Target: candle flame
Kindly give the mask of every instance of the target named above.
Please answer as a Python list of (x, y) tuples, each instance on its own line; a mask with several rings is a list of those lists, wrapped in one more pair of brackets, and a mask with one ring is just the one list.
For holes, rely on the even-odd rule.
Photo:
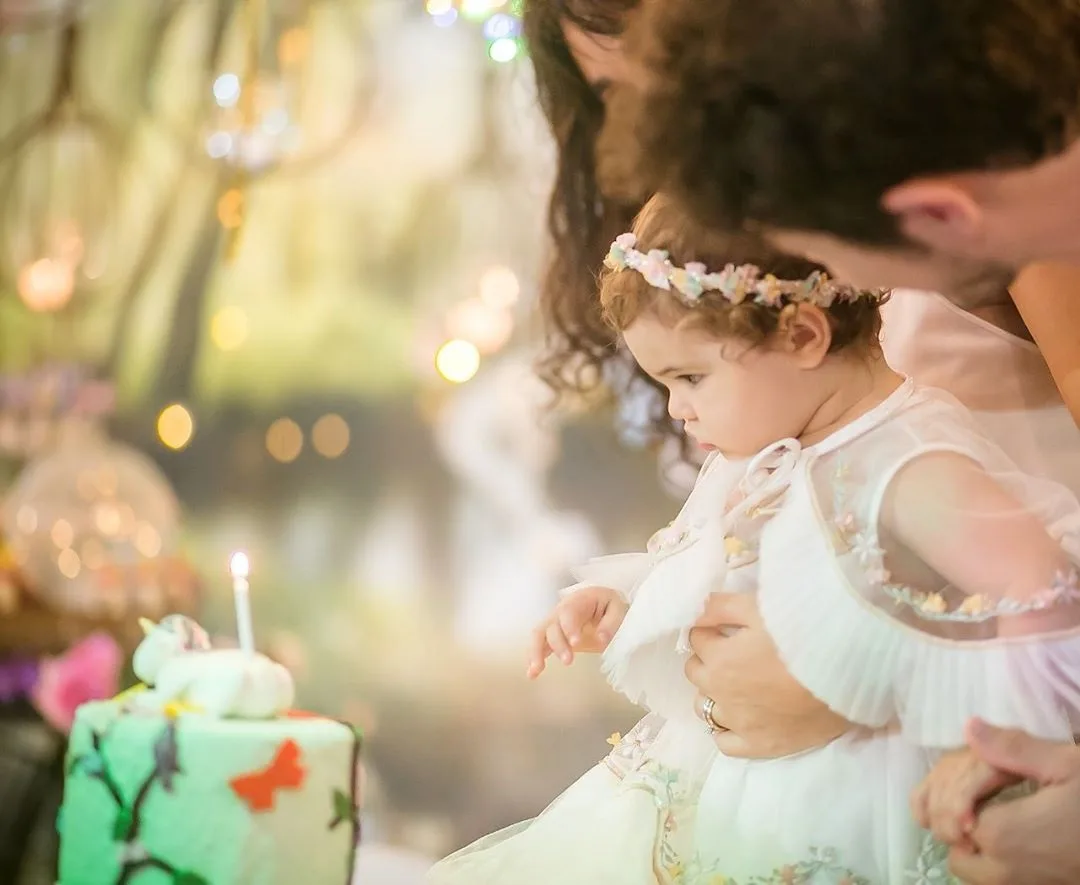
[(230, 559), (230, 572), (233, 578), (248, 578), (250, 573), (250, 562), (246, 553), (239, 551), (234, 553)]

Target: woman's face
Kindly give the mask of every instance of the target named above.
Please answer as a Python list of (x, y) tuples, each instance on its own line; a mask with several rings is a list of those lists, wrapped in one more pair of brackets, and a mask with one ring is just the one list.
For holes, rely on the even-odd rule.
[(623, 53), (621, 37), (589, 33), (571, 22), (564, 22), (562, 26), (563, 33), (570, 51), (585, 78), (602, 99), (611, 84), (625, 83), (630, 79), (630, 68)]

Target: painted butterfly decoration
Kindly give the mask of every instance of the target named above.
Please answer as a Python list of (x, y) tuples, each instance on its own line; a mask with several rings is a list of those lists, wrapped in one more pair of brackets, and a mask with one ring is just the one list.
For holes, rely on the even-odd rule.
[(236, 777), (230, 780), (229, 784), (233, 791), (248, 807), (251, 812), (255, 813), (268, 811), (274, 808), (276, 793), (280, 790), (296, 790), (302, 787), (307, 773), (301, 762), (301, 749), (292, 739), (286, 739), (279, 746), (274, 758), (268, 766)]

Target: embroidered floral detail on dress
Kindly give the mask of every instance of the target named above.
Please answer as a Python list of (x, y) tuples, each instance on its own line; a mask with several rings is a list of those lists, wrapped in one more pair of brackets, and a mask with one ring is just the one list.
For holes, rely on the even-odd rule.
[(755, 876), (745, 879), (737, 879), (725, 875), (718, 870), (722, 864), (701, 865), (699, 861), (692, 862), (679, 869), (670, 880), (670, 885), (815, 885), (827, 883), (831, 885), (872, 885), (870, 880), (855, 873), (841, 864), (837, 852), (831, 849), (809, 848), (809, 859), (779, 867), (768, 874)]
[[(624, 781), (625, 788), (646, 790), (651, 794), (658, 810), (656, 846), (654, 850), (654, 865), (660, 885), (873, 885), (871, 880), (844, 866), (839, 852), (829, 847), (810, 847), (806, 859), (778, 867), (769, 873), (738, 879), (725, 874), (723, 860), (707, 861), (698, 856), (686, 859), (675, 846), (675, 840), (684, 826), (692, 820), (698, 792), (684, 772), (648, 758), (648, 751), (664, 724), (662, 717), (650, 715), (641, 720), (626, 736), (618, 739), (616, 749), (604, 760)], [(961, 885), (947, 870), (948, 848), (926, 833), (915, 866), (906, 874), (905, 881), (911, 885)], [(625, 776), (612, 766), (616, 759), (623, 760)]]
[[(820, 885), (872, 885), (870, 880), (843, 866), (839, 853), (832, 849), (811, 847), (808, 860), (783, 866), (764, 876), (755, 876), (742, 880), (726, 876), (718, 870), (722, 864), (702, 865), (699, 859), (671, 871), (675, 874), (669, 879), (669, 885)], [(948, 847), (935, 841), (931, 835), (926, 834), (915, 867), (906, 874), (905, 881), (914, 885), (962, 885), (948, 870)]]
[(651, 713), (638, 722), (625, 736), (615, 733), (608, 738), (608, 742), (613, 748), (603, 761), (607, 768), (621, 780), (640, 768), (648, 761), (647, 752), (663, 727), (665, 719)]
[(957, 606), (951, 609), (941, 593), (928, 593), (903, 585), (879, 582), (880, 589), (898, 604), (911, 607), (918, 616), (927, 620), (936, 621), (979, 623), (999, 617), (1025, 614), (1080, 601), (1080, 574), (1074, 569), (1056, 576), (1050, 588), (1036, 594), (1028, 600), (1022, 601), (1010, 598), (993, 598), (978, 594), (968, 596)]
[(906, 875), (906, 881), (916, 885), (962, 885), (948, 870), (948, 857), (949, 849), (946, 845), (936, 842), (931, 835), (927, 834), (924, 838), (923, 844), (914, 870), (909, 871)]
[(920, 591), (910, 586), (892, 582), (890, 573), (885, 564), (885, 551), (881, 548), (876, 527), (861, 527), (851, 505), (850, 467), (842, 463), (833, 472), (834, 516), (832, 520), (839, 546), (844, 547), (859, 565), (869, 585), (881, 591), (899, 606), (907, 606), (919, 617), (929, 621), (979, 623), (1000, 617), (1040, 611), (1059, 605), (1080, 602), (1080, 575), (1075, 569), (1058, 573), (1049, 588), (1023, 601), (1005, 597), (995, 598), (980, 594), (967, 595), (953, 608), (941, 591)]
[(721, 863), (702, 864), (699, 859), (670, 870), (664, 870), (671, 876), (665, 885), (736, 885), (817, 885), (821, 883), (831, 885), (873, 885), (866, 877), (857, 874), (841, 864), (838, 853), (831, 848), (810, 848), (810, 857), (795, 863), (787, 863), (765, 875), (756, 875), (746, 879), (734, 879), (720, 871)]
[(688, 546), (696, 541), (705, 521), (699, 520), (686, 524), (676, 520), (658, 531), (649, 539), (646, 549), (654, 561), (658, 561)]

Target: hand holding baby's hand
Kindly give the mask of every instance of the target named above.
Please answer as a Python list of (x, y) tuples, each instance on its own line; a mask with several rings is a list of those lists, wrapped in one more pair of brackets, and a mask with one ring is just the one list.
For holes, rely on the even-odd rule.
[(1016, 782), (1016, 778), (998, 771), (966, 748), (945, 754), (939, 761), (912, 795), (911, 802), (913, 815), (920, 826), (931, 831), (936, 839), (951, 846), (974, 850), (970, 835), (975, 826), (978, 807), (980, 803)]
[(540, 675), (545, 668), (547, 658), (555, 653), (566, 666), (573, 662), (574, 652), (599, 653), (605, 649), (621, 624), (629, 606), (615, 590), (601, 587), (586, 587), (569, 594), (561, 600), (550, 617), (534, 630), (527, 676), (532, 679)]

